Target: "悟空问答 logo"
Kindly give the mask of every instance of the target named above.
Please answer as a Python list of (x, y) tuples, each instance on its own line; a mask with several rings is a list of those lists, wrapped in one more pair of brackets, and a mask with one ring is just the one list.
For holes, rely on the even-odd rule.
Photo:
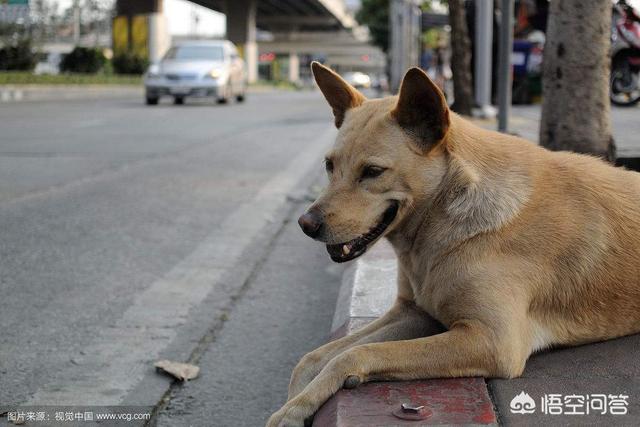
[(523, 391), (513, 398), (510, 403), (510, 410), (512, 413), (523, 414), (530, 414), (535, 412), (536, 404), (532, 397)]

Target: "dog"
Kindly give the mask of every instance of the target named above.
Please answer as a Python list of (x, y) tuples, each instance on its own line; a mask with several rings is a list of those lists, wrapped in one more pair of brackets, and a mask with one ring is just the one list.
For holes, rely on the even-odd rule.
[[(387, 313), (355, 333), (327, 344), (305, 355), (292, 372), (287, 403), (269, 419), (267, 426), (301, 426), (341, 387), (351, 388), (363, 382), (473, 376), (511, 378), (520, 376), (531, 353), (556, 346), (569, 346), (611, 339), (640, 331), (640, 174), (607, 164), (595, 157), (567, 152), (551, 152), (526, 140), (477, 127), (449, 110), (443, 94), (421, 69), (414, 68), (405, 73), (398, 96), (369, 100), (330, 69), (314, 61), (312, 69), (317, 84), (332, 109), (339, 131), (333, 149), (326, 155), (328, 186), (298, 221), (306, 235), (325, 243), (332, 261), (343, 262), (357, 258), (380, 239), (388, 238), (398, 258), (397, 300)], [(438, 320), (446, 331), (431, 335), (429, 317)]]

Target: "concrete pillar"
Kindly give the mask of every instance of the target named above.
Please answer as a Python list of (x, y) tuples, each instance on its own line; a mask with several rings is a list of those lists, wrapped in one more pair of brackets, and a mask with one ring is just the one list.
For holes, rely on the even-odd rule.
[(491, 106), (492, 61), (493, 21), (493, 0), (475, 1), (476, 8), (475, 55), (475, 96), (476, 102), (480, 109), (480, 112), (483, 117), (495, 117), (496, 113), (495, 108)]
[(169, 48), (171, 43), (171, 38), (169, 34), (166, 16), (162, 13), (154, 13), (149, 15), (149, 36), (148, 40), (149, 60), (153, 63), (159, 61)]
[(257, 0), (227, 0), (225, 4), (227, 34), (227, 38), (238, 46), (246, 63), (249, 83), (256, 82), (258, 75), (258, 52), (256, 40), (256, 26)]
[(115, 4), (116, 15), (113, 25), (113, 50), (116, 55), (130, 52), (147, 57), (152, 62), (158, 61), (168, 48), (171, 42), (165, 15), (163, 11), (163, 0), (117, 0)]
[(294, 82), (298, 82), (300, 78), (300, 62), (298, 54), (293, 52), (289, 54), (289, 81)]

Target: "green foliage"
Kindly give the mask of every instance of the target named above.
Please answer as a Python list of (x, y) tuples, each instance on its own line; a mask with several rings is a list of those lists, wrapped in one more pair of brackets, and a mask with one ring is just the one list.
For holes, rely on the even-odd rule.
[(130, 52), (114, 56), (112, 60), (113, 71), (118, 74), (137, 75), (143, 74), (147, 69), (149, 65), (148, 59)]
[(0, 70), (9, 71), (23, 70), (24, 71), (30, 71), (35, 67), (37, 60), (36, 56), (33, 51), (30, 39), (24, 38), (13, 43), (0, 47)]
[(36, 84), (51, 85), (103, 85), (107, 84), (122, 85), (141, 85), (142, 81), (140, 77), (136, 76), (128, 76), (110, 75), (102, 73), (96, 74), (71, 74), (49, 75), (35, 75), (30, 72), (0, 72), (0, 85), (10, 84), (13, 85), (32, 85)]
[[(422, 0), (422, 4), (420, 6), (424, 13), (425, 12), (429, 12), (433, 10), (433, 5), (434, 1), (432, 0)], [(440, 0), (436, 3), (440, 3), (442, 5), (448, 5), (448, 1), (446, 0)]]
[(82, 73), (93, 74), (99, 72), (105, 66), (106, 58), (101, 49), (80, 47), (75, 47), (70, 53), (63, 58), (60, 64), (60, 72)]
[(425, 46), (429, 48), (434, 49), (439, 46), (442, 37), (440, 33), (441, 30), (434, 28), (430, 28), (422, 33), (422, 42)]
[(389, 46), (390, 31), (389, 28), (389, 0), (362, 0), (361, 7), (356, 16), (358, 22), (368, 27), (373, 43), (387, 53)]

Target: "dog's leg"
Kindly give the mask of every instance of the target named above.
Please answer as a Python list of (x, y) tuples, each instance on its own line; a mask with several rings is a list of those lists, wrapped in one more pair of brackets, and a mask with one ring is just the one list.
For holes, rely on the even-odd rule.
[[(507, 339), (503, 339), (504, 335), (491, 330), (480, 322), (470, 321), (455, 322), (449, 331), (425, 338), (402, 341), (366, 344), (354, 347), (332, 359), (301, 393), (287, 403), (267, 421), (267, 427), (294, 426), (302, 426), (305, 420), (313, 415), (325, 401), (341, 388), (348, 378), (356, 378), (362, 382), (372, 380), (407, 380), (442, 377), (480, 376), (489, 377), (511, 377), (520, 375), (528, 354), (524, 353), (518, 343)], [(509, 333), (505, 336), (511, 337), (515, 334)]]
[(368, 343), (404, 340), (432, 335), (444, 331), (441, 326), (425, 312), (418, 308), (411, 302), (399, 298), (392, 308), (380, 318), (347, 336), (326, 344), (305, 355), (293, 370), (289, 387), (288, 400), (292, 399), (306, 387), (324, 367), (328, 362), (339, 354), (352, 347)]

